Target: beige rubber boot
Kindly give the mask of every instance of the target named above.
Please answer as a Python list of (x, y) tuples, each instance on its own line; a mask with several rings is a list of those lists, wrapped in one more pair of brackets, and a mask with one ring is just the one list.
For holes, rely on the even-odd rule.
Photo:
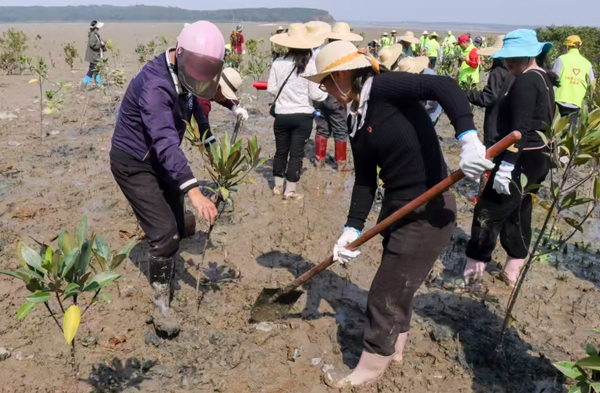
[(324, 374), (324, 381), (329, 387), (336, 388), (340, 388), (348, 386), (357, 386), (369, 384), (378, 381), (383, 375), (394, 358), (394, 355), (388, 356), (383, 356), (367, 352), (363, 350), (361, 357), (357, 366), (352, 372), (352, 373), (344, 377), (339, 377), (333, 369)]
[(284, 198), (287, 199), (294, 200), (298, 200), (303, 198), (303, 195), (298, 194), (296, 190), (296, 187), (297, 183), (295, 182), (291, 182), (287, 181), (286, 184)]
[(276, 195), (282, 195), (284, 190), (284, 183), (285, 179), (280, 177), (274, 177), (274, 185), (273, 194)]
[(514, 288), (518, 281), (521, 274), (522, 269), (525, 263), (525, 259), (520, 259), (508, 257), (503, 271), (499, 277), (512, 288)]
[(408, 332), (404, 332), (406, 333), (400, 333), (398, 336), (395, 346), (395, 353), (393, 356), (393, 361), (396, 362), (401, 363), (403, 360), (403, 352), (408, 339)]
[(464, 279), (468, 285), (478, 284), (482, 283), (487, 263), (475, 260), (467, 257), (467, 262), (463, 274)]

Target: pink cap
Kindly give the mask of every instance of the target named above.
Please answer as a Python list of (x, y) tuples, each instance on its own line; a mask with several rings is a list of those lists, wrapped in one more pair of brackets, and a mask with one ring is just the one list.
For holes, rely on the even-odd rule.
[(225, 41), (223, 36), (217, 26), (210, 22), (206, 21), (199, 21), (185, 26), (178, 37), (178, 46), (190, 52), (223, 60), (225, 53)]

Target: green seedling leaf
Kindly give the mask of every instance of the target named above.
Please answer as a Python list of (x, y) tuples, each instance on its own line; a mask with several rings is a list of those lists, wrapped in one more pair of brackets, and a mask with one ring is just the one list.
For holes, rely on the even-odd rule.
[(107, 243), (102, 237), (98, 236), (97, 236), (95, 240), (96, 248), (98, 254), (103, 257), (106, 262), (110, 259), (110, 249)]
[(566, 209), (572, 206), (576, 199), (577, 194), (576, 196), (577, 191), (575, 190), (565, 196), (562, 200), (560, 204), (560, 205), (562, 209)]
[(105, 258), (101, 255), (95, 250), (93, 252), (95, 257), (98, 262), (100, 266), (101, 271), (108, 271)]
[(520, 181), (521, 189), (525, 189), (526, 185), (527, 185), (528, 179), (526, 175), (525, 174), (521, 174), (520, 177)]
[(581, 198), (577, 199), (572, 203), (570, 207), (573, 207), (581, 205), (586, 204), (593, 201), (593, 199), (591, 198)]
[(577, 156), (574, 161), (575, 165), (582, 165), (586, 163), (592, 159), (593, 157), (589, 154), (581, 154)]
[(81, 254), (75, 267), (79, 276), (83, 275), (87, 270), (90, 263), (94, 255), (93, 250), (93, 246), (95, 242), (95, 234), (91, 240), (85, 241), (81, 249)]
[(575, 367), (575, 363), (573, 362), (564, 361), (562, 362), (557, 362), (552, 364), (562, 373), (569, 378), (573, 379), (577, 379), (579, 377), (583, 375), (579, 369)]
[(61, 278), (65, 278), (69, 272), (73, 267), (78, 259), (80, 254), (80, 250), (78, 248), (74, 248), (69, 251), (69, 252), (65, 257), (63, 262), (63, 266), (61, 272)]
[(548, 140), (545, 133), (540, 131), (536, 131), (546, 146), (547, 144), (548, 146)]
[(588, 393), (589, 391), (589, 389), (584, 391), (581, 385), (578, 383), (570, 388), (569, 393)]
[(67, 231), (63, 231), (59, 236), (59, 247), (63, 254), (63, 255), (67, 255), (72, 249), (77, 248), (77, 240)]
[(44, 258), (41, 266), (49, 272), (52, 273), (53, 267), (53, 252), (51, 247), (47, 246), (44, 254)]
[(594, 195), (595, 199), (600, 199), (600, 179), (597, 175), (594, 180)]
[(113, 272), (102, 272), (92, 278), (88, 284), (84, 289), (85, 293), (86, 292), (94, 291), (101, 288), (110, 283), (121, 277), (121, 275), (117, 273)]
[(50, 298), (51, 295), (49, 291), (36, 291), (35, 293), (26, 297), (26, 300), (33, 303), (43, 303), (47, 302)]
[(0, 269), (0, 274), (2, 274), (17, 278), (22, 280), (27, 283), (28, 282), (22, 274), (17, 274), (19, 273), (8, 270)]
[(586, 346), (586, 354), (591, 357), (598, 356), (599, 356), (598, 350), (597, 350), (593, 344), (589, 343), (587, 343)]
[(597, 371), (600, 371), (600, 356), (596, 355), (597, 356), (589, 356), (580, 360), (576, 363), (577, 366)]
[(111, 297), (108, 293), (104, 292), (101, 294), (101, 298), (107, 303), (110, 304), (112, 303), (112, 299)]
[(17, 320), (21, 320), (23, 319), (35, 308), (36, 304), (36, 303), (31, 302), (27, 301), (25, 303), (21, 305), (16, 314), (16, 318)]
[(83, 216), (78, 226), (77, 231), (77, 237), (78, 247), (81, 248), (84, 244), (87, 233), (88, 222), (86, 216)]
[(599, 393), (600, 393), (600, 382), (592, 382), (591, 381), (590, 386), (593, 390), (594, 388), (594, 392)]
[(583, 233), (583, 229), (581, 226), (580, 222), (570, 217), (563, 217), (564, 221), (572, 227), (578, 231)]
[(24, 269), (20, 269), (16, 271), (17, 274), (30, 278), (37, 279), (43, 282), (45, 282), (45, 280), (43, 276), (36, 272), (32, 270)]
[(44, 274), (48, 273), (42, 266), (42, 257), (35, 251), (25, 244), (21, 244), (20, 250), (19, 251), (24, 261), (26, 262), (28, 266)]

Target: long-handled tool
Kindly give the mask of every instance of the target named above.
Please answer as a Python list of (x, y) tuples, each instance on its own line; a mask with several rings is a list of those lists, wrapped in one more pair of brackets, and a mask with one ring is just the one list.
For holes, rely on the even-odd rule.
[(243, 124), (244, 120), (243, 120), (241, 115), (238, 115), (237, 119), (236, 117), (236, 121), (233, 133), (232, 134), (231, 141), (231, 145), (234, 145), (236, 141), (238, 134)]
[[(330, 257), (283, 287), (279, 288), (265, 288), (256, 301), (251, 312), (251, 320), (256, 322), (274, 320), (280, 318), (289, 312), (303, 292), (295, 289), (303, 284), (333, 264), (333, 256)], [(410, 202), (363, 234), (356, 240), (345, 248), (354, 250), (388, 228), (397, 221), (421, 206), (427, 203), (447, 190), (454, 184), (465, 177), (463, 170), (458, 170), (418, 197)], [(521, 139), (521, 135), (518, 131), (514, 131), (486, 151), (486, 158), (491, 159), (497, 156), (516, 142)]]

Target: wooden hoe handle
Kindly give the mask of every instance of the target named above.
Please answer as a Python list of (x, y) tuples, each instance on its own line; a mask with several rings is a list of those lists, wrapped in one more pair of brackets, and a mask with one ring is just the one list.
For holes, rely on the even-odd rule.
[[(384, 231), (397, 221), (409, 214), (419, 207), (427, 203), (449, 189), (453, 185), (465, 177), (463, 170), (457, 170), (433, 187), (398, 210), (364, 233), (357, 239), (345, 248), (352, 251)], [(279, 291), (276, 297), (291, 291), (303, 284), (319, 273), (327, 268), (334, 263), (332, 255), (324, 261), (288, 284)], [(493, 159), (522, 138), (519, 131), (514, 131), (508, 135), (486, 151), (486, 158)]]

